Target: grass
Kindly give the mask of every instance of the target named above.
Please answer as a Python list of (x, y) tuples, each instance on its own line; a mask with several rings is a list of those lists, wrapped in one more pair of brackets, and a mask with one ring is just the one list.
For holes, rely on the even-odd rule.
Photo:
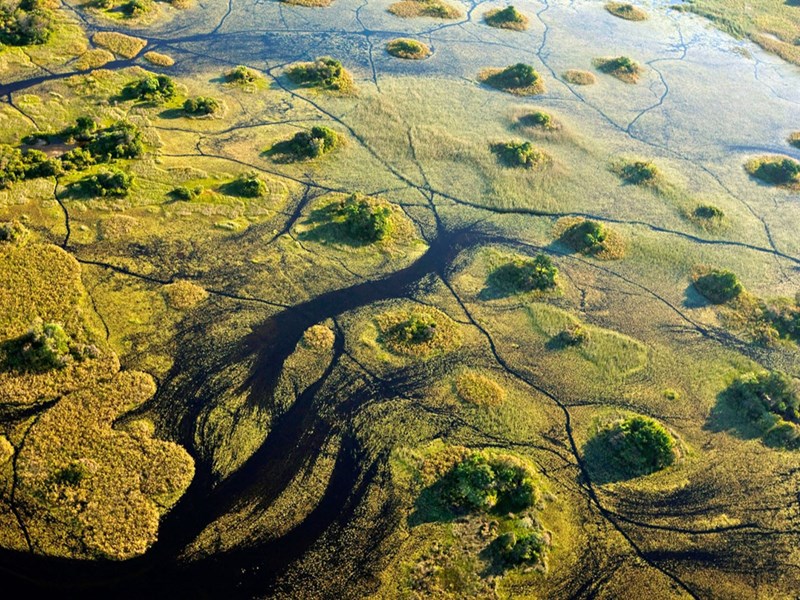
[(492, 27), (506, 29), (516, 31), (523, 31), (527, 29), (529, 24), (529, 20), (525, 15), (520, 12), (512, 5), (502, 9), (492, 9), (484, 14), (483, 19), (486, 24)]
[(625, 56), (618, 56), (620, 57), (602, 58), (594, 59), (593, 63), (596, 68), (603, 73), (611, 75), (626, 83), (633, 84), (637, 83), (644, 71), (642, 67), (636, 62)]
[(754, 178), (766, 184), (791, 189), (800, 189), (800, 162), (792, 158), (779, 155), (774, 155), (770, 156), (764, 156), (752, 159), (745, 164), (745, 170)]
[(647, 12), (638, 7), (628, 3), (616, 2), (608, 2), (605, 6), (606, 10), (613, 15), (626, 20), (633, 21), (642, 21), (648, 18)]
[(149, 51), (144, 53), (143, 58), (153, 65), (164, 67), (169, 67), (175, 65), (175, 60), (168, 55), (161, 53), (153, 51)]
[(288, 4), (297, 6), (308, 7), (321, 8), (330, 6), (333, 0), (279, 0)]
[(624, 257), (626, 252), (626, 245), (624, 240), (616, 230), (602, 223), (579, 217), (566, 217), (559, 220), (555, 226), (555, 233), (558, 240), (572, 250), (602, 260), (618, 260)]
[(496, 406), (502, 403), (505, 399), (506, 395), (506, 391), (499, 383), (487, 376), (475, 371), (467, 370), (456, 376), (453, 385), (455, 393), (461, 401), (478, 406)]
[(490, 149), (504, 166), (513, 168), (542, 169), (552, 163), (552, 158), (541, 150), (536, 148), (530, 142), (511, 141), (509, 142), (490, 144)]
[(401, 0), (390, 5), (387, 10), (394, 15), (403, 18), (412, 18), (425, 17), (446, 20), (453, 20), (461, 18), (465, 15), (462, 10), (441, 0)]
[(422, 60), (428, 58), (432, 53), (429, 47), (425, 44), (416, 40), (404, 38), (399, 38), (389, 41), (386, 45), (386, 49), (389, 54), (398, 58), (413, 60)]
[(575, 69), (571, 69), (566, 71), (562, 74), (562, 78), (568, 83), (575, 85), (587, 86), (595, 84), (597, 80), (594, 74), (588, 71)]
[(92, 40), (96, 45), (106, 49), (124, 58), (134, 58), (140, 54), (147, 44), (146, 40), (139, 38), (116, 32), (97, 32), (92, 36)]
[(393, 354), (418, 360), (429, 358), (435, 355), (453, 351), (459, 347), (462, 338), (457, 324), (446, 315), (437, 309), (431, 307), (420, 306), (412, 308), (388, 311), (376, 316), (374, 321), (378, 332), (377, 342), (389, 352)]
[(491, 87), (519, 96), (527, 96), (543, 94), (546, 90), (543, 79), (539, 73), (531, 66), (523, 63), (518, 63), (502, 69), (485, 69), (478, 74), (478, 80)]

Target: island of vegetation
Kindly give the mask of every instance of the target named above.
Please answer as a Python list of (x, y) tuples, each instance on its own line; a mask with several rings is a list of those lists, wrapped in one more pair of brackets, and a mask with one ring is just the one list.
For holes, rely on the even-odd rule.
[(354, 85), (352, 77), (343, 66), (341, 62), (331, 57), (321, 57), (312, 62), (298, 63), (289, 67), (285, 73), (292, 83), (300, 86), (345, 93), (353, 91)]
[(223, 77), (225, 82), (230, 84), (245, 85), (251, 85), (261, 80), (261, 75), (252, 69), (243, 65), (239, 65), (224, 73)]
[(278, 142), (271, 147), (265, 154), (283, 162), (293, 162), (316, 159), (328, 154), (342, 144), (342, 136), (335, 131), (325, 126), (314, 126), (308, 131), (301, 131), (297, 133), (290, 139)]
[(493, 379), (475, 371), (469, 370), (458, 375), (455, 379), (453, 384), (455, 393), (460, 400), (467, 403), (479, 406), (496, 406), (500, 404), (504, 401), (506, 394), (506, 390), (498, 383)]
[(279, 0), (282, 2), (293, 5), (306, 7), (321, 8), (330, 6), (333, 0)]
[(495, 290), (501, 295), (509, 295), (533, 292), (546, 292), (556, 289), (558, 285), (558, 269), (553, 263), (549, 256), (541, 253), (532, 258), (516, 258), (494, 269), (487, 278), (487, 283), (490, 288)]
[(722, 269), (698, 267), (692, 277), (693, 284), (696, 290), (706, 299), (713, 304), (723, 304), (731, 301), (740, 296), (744, 291), (744, 287), (735, 273), (726, 269)]
[(593, 61), (594, 66), (603, 73), (611, 75), (626, 83), (636, 84), (643, 72), (642, 68), (638, 63), (626, 56), (620, 56), (612, 58), (598, 58)]
[(163, 104), (174, 98), (177, 93), (174, 82), (169, 76), (151, 74), (131, 82), (124, 87), (121, 96), (126, 99), (157, 104)]
[(390, 310), (377, 316), (375, 322), (378, 333), (377, 342), (393, 355), (417, 359), (428, 358), (434, 355), (452, 351), (461, 344), (461, 335), (457, 325), (451, 318), (434, 307), (416, 306), (409, 309)]
[(209, 116), (219, 112), (222, 107), (219, 101), (211, 97), (197, 96), (199, 97), (188, 98), (184, 101), (183, 108), (183, 112), (188, 116), (196, 117), (201, 116)]
[(556, 231), (559, 241), (574, 251), (603, 260), (616, 260), (622, 258), (625, 253), (625, 245), (621, 237), (615, 230), (604, 224), (593, 220), (578, 217), (572, 218), (566, 217), (559, 220), (556, 225)]
[(620, 178), (626, 184), (652, 188), (656, 191), (663, 191), (665, 187), (664, 177), (660, 170), (654, 162), (650, 161), (635, 159), (621, 159), (613, 162), (609, 169)]
[(565, 81), (574, 85), (586, 86), (595, 84), (597, 80), (594, 74), (588, 71), (576, 69), (571, 69), (564, 72), (562, 76)]
[(425, 44), (416, 40), (404, 38), (399, 38), (387, 42), (386, 49), (389, 54), (398, 58), (413, 60), (422, 60), (429, 57), (432, 53), (429, 47)]
[(540, 169), (552, 162), (552, 158), (543, 151), (533, 146), (532, 142), (526, 141), (511, 141), (507, 142), (491, 144), (490, 149), (504, 166), (514, 168)]
[(764, 183), (775, 186), (793, 189), (800, 189), (800, 162), (792, 158), (778, 155), (772, 156), (765, 156), (752, 159), (745, 164), (746, 171), (753, 177)]
[(800, 148), (800, 131), (791, 133), (788, 137), (787, 141), (790, 145), (796, 148)]
[(532, 66), (522, 63), (518, 63), (502, 69), (484, 69), (477, 78), (483, 83), (489, 86), (515, 95), (526, 96), (542, 94), (546, 91), (542, 77)]
[(493, 9), (484, 14), (484, 22), (491, 27), (507, 29), (517, 31), (525, 31), (528, 27), (529, 21), (527, 17), (520, 12), (512, 5), (502, 9)]
[(556, 132), (562, 128), (560, 122), (549, 113), (539, 110), (521, 115), (517, 120), (517, 125), (521, 127), (541, 132), (548, 133)]
[(613, 15), (626, 20), (635, 21), (642, 21), (647, 19), (648, 15), (644, 10), (629, 3), (617, 2), (608, 2), (605, 6), (606, 10)]
[(392, 4), (388, 7), (388, 11), (396, 16), (404, 18), (426, 17), (445, 20), (452, 20), (461, 18), (464, 14), (462, 10), (441, 0), (402, 0)]

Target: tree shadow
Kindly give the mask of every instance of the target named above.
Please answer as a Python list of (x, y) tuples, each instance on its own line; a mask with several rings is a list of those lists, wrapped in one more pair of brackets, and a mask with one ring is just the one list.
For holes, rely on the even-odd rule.
[(158, 114), (159, 117), (165, 119), (169, 119), (171, 120), (181, 118), (186, 116), (185, 111), (181, 108), (172, 108), (164, 110)]
[(336, 220), (338, 213), (338, 207), (335, 202), (322, 207), (311, 210), (302, 224), (311, 226), (311, 228), (298, 234), (297, 239), (324, 244), (333, 244), (342, 245), (358, 249), (372, 244), (355, 238), (348, 233), (346, 223)]
[(509, 263), (496, 268), (487, 276), (484, 288), (479, 292), (478, 297), (481, 300), (492, 300), (505, 298), (519, 294), (521, 292), (514, 283), (521, 275), (522, 269), (513, 263)]
[(613, 430), (605, 430), (598, 433), (587, 441), (583, 448), (583, 456), (591, 481), (600, 485), (631, 480), (642, 474), (632, 473), (623, 466), (616, 457), (612, 442)]
[(682, 305), (686, 308), (701, 308), (711, 306), (711, 304), (697, 289), (693, 283), (688, 285), (684, 293), (684, 297)]
[(723, 390), (717, 397), (717, 402), (710, 412), (703, 429), (717, 433), (729, 433), (743, 440), (750, 440), (762, 437), (765, 423), (754, 422), (737, 405), (736, 401), (728, 390)]
[(299, 155), (297, 151), (296, 144), (293, 139), (277, 142), (272, 146), (261, 153), (261, 156), (269, 159), (276, 163), (283, 164), (289, 164), (307, 161), (310, 158)]
[(455, 510), (442, 500), (444, 490), (446, 483), (443, 477), (431, 485), (422, 490), (414, 504), (414, 509), (408, 517), (407, 522), (410, 528), (427, 523), (447, 523), (452, 522), (466, 514)]

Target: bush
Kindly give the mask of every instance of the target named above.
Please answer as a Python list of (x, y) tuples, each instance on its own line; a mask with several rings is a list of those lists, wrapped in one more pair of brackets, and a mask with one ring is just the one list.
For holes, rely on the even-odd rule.
[(602, 58), (594, 60), (594, 64), (601, 72), (612, 75), (625, 82), (630, 83), (635, 83), (643, 71), (639, 64), (628, 57), (623, 56), (612, 58)]
[(724, 216), (724, 212), (716, 206), (710, 205), (701, 205), (696, 207), (692, 214), (699, 219), (709, 220), (716, 219), (722, 219)]
[(426, 58), (431, 54), (430, 48), (425, 44), (416, 40), (403, 38), (393, 40), (387, 43), (386, 48), (387, 52), (393, 56), (405, 59), (418, 60)]
[(286, 73), (288, 78), (295, 84), (337, 91), (346, 91), (352, 84), (352, 80), (340, 61), (329, 57), (319, 57), (314, 62), (302, 63), (290, 67)]
[(61, 174), (61, 167), (58, 161), (47, 157), (43, 152), (32, 149), (25, 152), (8, 145), (0, 144), (0, 189), (7, 188), (17, 181)]
[(195, 199), (203, 192), (203, 188), (201, 186), (197, 186), (191, 189), (184, 186), (180, 186), (169, 192), (169, 195), (178, 200), (185, 201), (190, 201)]
[(99, 162), (115, 159), (125, 159), (136, 158), (142, 155), (144, 151), (141, 132), (136, 125), (126, 122), (119, 122), (92, 135), (91, 140), (86, 146), (86, 150)]
[(258, 80), (259, 76), (256, 72), (243, 65), (239, 65), (224, 74), (224, 78), (226, 82), (240, 84), (251, 84)]
[(388, 205), (357, 194), (353, 194), (342, 201), (338, 208), (338, 215), (343, 217), (343, 223), (347, 233), (353, 239), (366, 243), (373, 243), (385, 239), (391, 232), (393, 228), (391, 219), (392, 211)]
[(561, 237), (562, 241), (575, 251), (585, 253), (598, 253), (605, 249), (604, 243), (608, 237), (608, 232), (606, 228), (603, 224), (590, 220), (582, 220), (568, 228)]
[(650, 418), (639, 416), (634, 416), (621, 421), (602, 434), (606, 439), (608, 445), (613, 454), (614, 460), (628, 475), (637, 476), (649, 474), (667, 467), (675, 461), (675, 446), (673, 438), (662, 425)]
[(495, 543), (500, 555), (504, 560), (512, 565), (519, 565), (526, 564), (533, 565), (543, 563), (548, 548), (548, 544), (542, 532), (531, 528), (526, 528), (508, 532), (499, 537)]
[(15, 220), (16, 221), (4, 222), (0, 222), (0, 242), (5, 242), (14, 243), (23, 240), (28, 235), (28, 231), (20, 222)]
[(289, 140), (277, 143), (271, 147), (267, 154), (283, 156), (287, 160), (291, 161), (308, 160), (318, 158), (333, 151), (340, 144), (340, 136), (332, 129), (321, 126), (315, 126), (309, 131), (300, 131)]
[(553, 289), (557, 286), (557, 280), (558, 270), (547, 255), (539, 254), (532, 259), (516, 259), (511, 262), (496, 269), (490, 276), (490, 283), (494, 286), (515, 293), (535, 291), (545, 291)]
[(0, 43), (12, 46), (24, 46), (45, 44), (53, 33), (53, 14), (48, 10), (37, 0), (23, 0), (15, 4), (6, 0), (0, 3)]
[(20, 353), (21, 363), (25, 368), (33, 370), (47, 370), (64, 368), (72, 359), (70, 351), (71, 340), (59, 323), (52, 323), (36, 322), (21, 340), (21, 349)]
[(800, 131), (794, 132), (787, 137), (787, 142), (792, 146), (796, 148), (800, 148)]
[(544, 152), (536, 148), (529, 141), (521, 142), (514, 141), (510, 142), (492, 144), (490, 147), (504, 165), (510, 167), (515, 167), (534, 168), (543, 166), (550, 162), (550, 157)]
[(60, 159), (62, 166), (65, 170), (83, 170), (96, 163), (95, 158), (90, 151), (84, 148), (77, 147), (62, 155)]
[(651, 186), (656, 186), (661, 178), (660, 169), (651, 161), (647, 161), (636, 160), (632, 161), (623, 161), (612, 170), (626, 183), (634, 185)]
[(151, 6), (150, 3), (145, 0), (130, 0), (120, 6), (120, 10), (125, 17), (130, 18), (135, 18), (144, 14), (149, 11)]
[(535, 505), (539, 500), (539, 492), (534, 483), (531, 472), (519, 461), (510, 457), (488, 457), (480, 452), (475, 452), (456, 464), (443, 479), (443, 491), (444, 499), (457, 509), (468, 511), (494, 511), (500, 514), (523, 511)]
[(483, 81), (493, 87), (506, 90), (521, 90), (530, 88), (534, 88), (541, 84), (541, 77), (535, 69), (530, 65), (522, 63), (518, 63), (495, 73), (488, 75)]
[(527, 127), (534, 127), (549, 130), (558, 128), (555, 119), (549, 114), (542, 111), (536, 111), (534, 112), (520, 117), (518, 121), (520, 125)]
[(216, 99), (209, 97), (204, 97), (200, 96), (195, 98), (187, 98), (183, 105), (183, 109), (186, 114), (196, 116), (203, 116), (213, 114), (219, 111), (221, 107), (219, 103)]
[(254, 198), (265, 196), (268, 191), (268, 185), (254, 173), (240, 175), (232, 182), (228, 186), (229, 191), (234, 195), (243, 197)]
[(152, 74), (135, 81), (127, 84), (123, 90), (123, 94), (126, 98), (157, 104), (161, 104), (170, 100), (176, 95), (176, 90), (175, 85), (172, 79), (165, 75), (152, 75)]
[(731, 271), (719, 269), (714, 269), (699, 273), (695, 275), (693, 283), (698, 292), (710, 302), (714, 304), (722, 304), (730, 301), (739, 296), (744, 290), (743, 286), (736, 275)]
[(526, 30), (528, 23), (528, 19), (513, 6), (509, 6), (503, 9), (497, 9), (487, 12), (484, 16), (484, 20), (487, 25), (498, 28), (510, 29), (519, 31)]
[(747, 163), (745, 167), (749, 174), (755, 178), (772, 185), (781, 186), (792, 186), (800, 184), (800, 162), (788, 157), (774, 156), (769, 156), (752, 160)]
[(435, 335), (437, 324), (435, 319), (432, 315), (414, 313), (408, 319), (394, 327), (388, 334), (395, 342), (403, 344), (422, 344), (431, 341)]
[(563, 330), (556, 335), (553, 341), (556, 348), (562, 348), (579, 346), (585, 343), (589, 340), (589, 331), (584, 325), (574, 324)]
[(83, 194), (94, 197), (122, 197), (127, 195), (133, 183), (133, 177), (125, 172), (115, 169), (104, 170), (92, 175), (85, 177), (73, 184)]
[(787, 421), (796, 424), (800, 423), (800, 399), (796, 382), (786, 374), (780, 371), (761, 371), (742, 375), (727, 389), (727, 395), (742, 412), (753, 422), (760, 422), (767, 412)]

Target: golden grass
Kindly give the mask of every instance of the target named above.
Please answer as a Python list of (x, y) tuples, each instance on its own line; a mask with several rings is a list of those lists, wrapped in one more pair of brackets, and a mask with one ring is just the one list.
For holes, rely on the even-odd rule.
[(75, 62), (75, 66), (77, 70), (86, 70), (99, 68), (111, 61), (114, 60), (114, 55), (106, 49), (90, 49), (78, 58)]
[(581, 85), (583, 86), (595, 84), (597, 80), (595, 75), (593, 73), (583, 70), (571, 69), (564, 72), (562, 75), (563, 80), (574, 85)]
[(427, 17), (448, 20), (452, 20), (462, 18), (464, 14), (462, 10), (440, 0), (403, 0), (390, 5), (387, 10), (396, 16), (406, 18)]
[(648, 15), (647, 12), (640, 8), (628, 3), (618, 2), (610, 2), (605, 5), (606, 10), (613, 15), (626, 20), (633, 21), (642, 21), (648, 19)]
[(175, 60), (171, 57), (165, 54), (153, 51), (149, 51), (143, 55), (144, 59), (152, 64), (164, 67), (169, 67), (175, 65)]
[(777, 38), (772, 35), (763, 33), (756, 33), (751, 35), (751, 39), (763, 49), (776, 55), (790, 63), (800, 66), (800, 44), (787, 42)]
[[(459, 347), (462, 341), (462, 336), (457, 324), (445, 314), (436, 308), (425, 306), (415, 306), (405, 309), (390, 310), (375, 317), (374, 322), (379, 333), (378, 342), (387, 350), (396, 355), (420, 359), (451, 351)], [(412, 319), (420, 319), (434, 324), (432, 336), (428, 339), (419, 341), (407, 341), (400, 338), (396, 332)]]
[(146, 47), (147, 41), (143, 39), (116, 32), (97, 32), (92, 37), (93, 42), (97, 45), (125, 58), (134, 58)]
[(169, 306), (177, 310), (188, 310), (194, 308), (208, 297), (208, 292), (202, 287), (192, 282), (184, 280), (178, 280), (163, 287), (163, 293), (166, 301)]
[(492, 379), (480, 373), (470, 370), (460, 374), (455, 378), (454, 385), (455, 392), (462, 401), (480, 406), (495, 406), (503, 402), (506, 396), (506, 391), (502, 386)]
[(305, 347), (317, 351), (323, 351), (327, 352), (332, 349), (335, 339), (335, 335), (331, 328), (321, 324), (313, 326), (304, 332), (302, 342)]
[(526, 31), (529, 25), (529, 20), (527, 16), (515, 11), (515, 19), (503, 18), (511, 7), (504, 9), (493, 9), (487, 12), (483, 15), (483, 19), (486, 24), (492, 27), (516, 31)]
[(623, 57), (602, 57), (593, 60), (593, 65), (602, 72), (613, 76), (621, 81), (629, 84), (633, 84), (637, 83), (644, 71), (638, 63), (632, 62), (631, 69), (621, 68), (616, 66), (616, 62)]
[(399, 38), (386, 43), (386, 51), (393, 56), (404, 59), (417, 60), (422, 60), (429, 57), (432, 53), (429, 47), (425, 44), (416, 40), (404, 38)]

